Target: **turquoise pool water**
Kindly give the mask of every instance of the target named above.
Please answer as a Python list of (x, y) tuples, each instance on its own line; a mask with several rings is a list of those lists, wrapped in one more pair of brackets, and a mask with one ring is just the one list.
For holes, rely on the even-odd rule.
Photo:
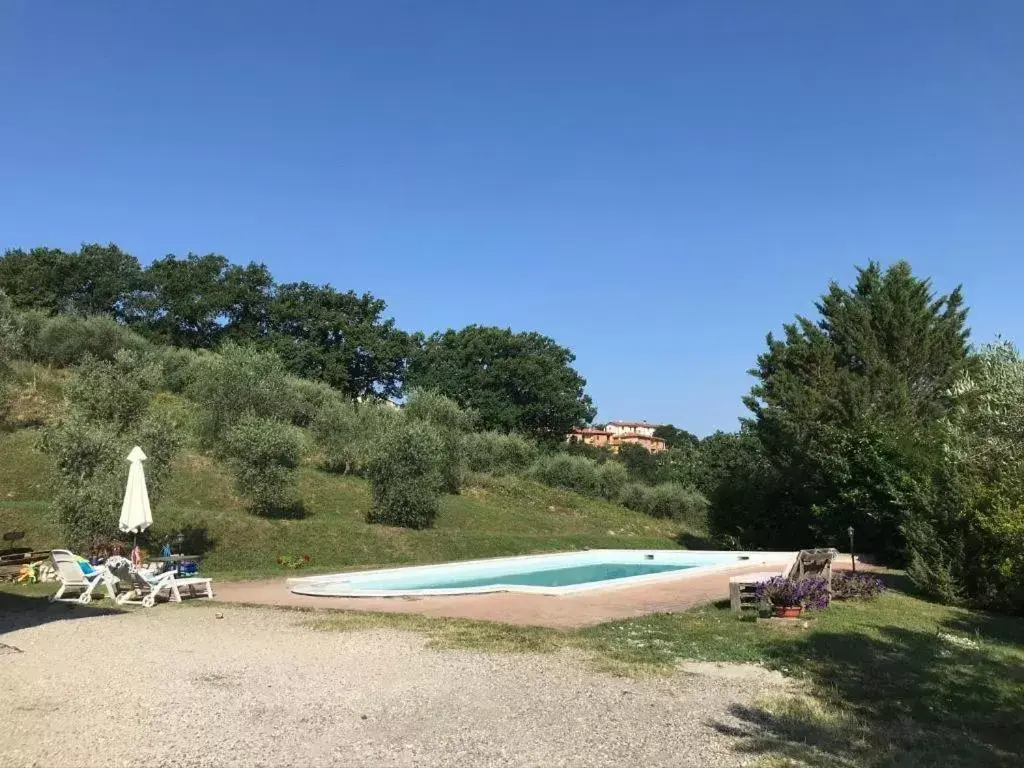
[[(696, 566), (692, 565), (641, 563), (594, 563), (564, 567), (495, 574), (468, 578), (446, 577), (439, 575), (435, 578), (422, 578), (415, 581), (415, 589), (458, 589), (503, 584), (548, 587), (559, 587), (620, 579), (672, 571), (685, 570)], [(371, 589), (378, 585), (369, 582), (364, 584), (364, 588)]]
[(310, 576), (289, 580), (292, 593), (314, 596), (363, 597), (400, 597), (473, 594), (502, 591), (554, 595), (570, 594), (611, 587), (620, 587), (688, 579), (700, 574), (725, 571), (735, 567), (757, 565), (780, 570), (791, 568), (795, 553), (665, 550), (612, 550), (608, 549), (520, 556)]

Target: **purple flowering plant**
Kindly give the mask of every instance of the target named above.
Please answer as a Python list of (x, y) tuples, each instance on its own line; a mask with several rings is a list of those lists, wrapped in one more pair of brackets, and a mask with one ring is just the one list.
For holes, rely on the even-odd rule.
[(822, 577), (807, 577), (797, 580), (790, 579), (781, 575), (757, 584), (756, 589), (757, 596), (761, 602), (767, 602), (774, 606), (781, 607), (788, 607), (799, 606), (807, 610), (823, 610), (829, 605), (827, 582)]

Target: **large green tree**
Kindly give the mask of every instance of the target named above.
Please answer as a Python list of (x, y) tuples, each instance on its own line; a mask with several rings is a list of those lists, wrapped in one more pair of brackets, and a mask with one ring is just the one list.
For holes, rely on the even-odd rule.
[(752, 427), (778, 483), (761, 513), (776, 524), (762, 529), (762, 545), (780, 546), (845, 543), (845, 528), (853, 524), (862, 549), (897, 558), (905, 552), (901, 525), (916, 506), (925, 503), (921, 482), (930, 476), (940, 458), (939, 425), (950, 406), (950, 388), (968, 367), (966, 313), (959, 287), (947, 295), (934, 295), (929, 280), (916, 277), (907, 263), (901, 261), (884, 271), (876, 262), (858, 271), (856, 283), (847, 289), (833, 282), (817, 305), (819, 320), (800, 317), (784, 327), (784, 339), (768, 336), (768, 347), (751, 373), (759, 379), (745, 402), (753, 413)]
[(944, 459), (933, 502), (920, 508), (905, 525), (911, 557), (908, 573), (919, 586), (946, 600), (968, 599), (999, 610), (1024, 613), (1024, 360), (1012, 345), (1004, 342), (984, 347), (976, 357), (971, 371), (964, 374), (951, 389), (956, 402), (943, 426)]
[(505, 328), (472, 325), (460, 330), (451, 330), (431, 335), (411, 363), (408, 378), (409, 384), (438, 392), (477, 412), (482, 428), (509, 432), (515, 431), (542, 439), (561, 439), (572, 427), (589, 422), (596, 413), (590, 398), (585, 392), (586, 380), (571, 366), (575, 359), (571, 351), (557, 344), (553, 339), (535, 332), (517, 333)]
[(341, 292), (327, 285), (318, 285), (302, 282), (279, 286), (269, 307), (268, 322), (270, 344), (292, 372), (299, 376), (323, 381), (354, 398), (388, 398), (398, 394), (407, 362), (414, 347), (412, 337), (396, 327), (393, 318), (383, 318), (386, 303), (368, 293)]
[(70, 252), (49, 248), (35, 248), (28, 251), (17, 249), (6, 251), (0, 259), (0, 288), (7, 293), (15, 307), (22, 309), (38, 309), (52, 314), (59, 313), (85, 315), (108, 314), (119, 318), (123, 316), (126, 301), (138, 287), (141, 270), (136, 258), (111, 243), (107, 245), (83, 244), (78, 252)]
[(245, 266), (233, 265), (223, 256), (216, 254), (199, 255), (191, 253), (182, 258), (172, 255), (154, 261), (141, 276), (141, 290), (133, 297), (128, 319), (153, 338), (178, 346), (193, 348), (210, 348), (227, 338), (242, 341), (256, 340), (264, 335), (269, 302), (273, 287), (273, 280), (265, 265), (251, 263)]
[(666, 447), (670, 449), (676, 448), (693, 447), (697, 446), (700, 440), (697, 436), (684, 429), (675, 426), (671, 424), (664, 424), (656, 427), (654, 431), (654, 436), (664, 439), (666, 443)]

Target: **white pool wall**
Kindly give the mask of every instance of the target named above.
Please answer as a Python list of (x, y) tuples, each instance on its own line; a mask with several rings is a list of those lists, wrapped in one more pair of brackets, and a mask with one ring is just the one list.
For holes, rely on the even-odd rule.
[[(397, 597), (515, 592), (556, 595), (680, 580), (743, 567), (760, 566), (766, 571), (786, 572), (796, 560), (797, 552), (757, 552), (629, 549), (625, 550), (596, 550), (451, 562), (438, 564), (329, 574), (289, 579), (290, 589), (297, 594), (324, 596), (370, 597)], [(685, 569), (560, 587), (504, 584), (457, 588), (418, 588), (416, 584), (444, 577), (455, 579), (467, 579), (595, 563), (637, 564), (650, 562), (695, 566)]]

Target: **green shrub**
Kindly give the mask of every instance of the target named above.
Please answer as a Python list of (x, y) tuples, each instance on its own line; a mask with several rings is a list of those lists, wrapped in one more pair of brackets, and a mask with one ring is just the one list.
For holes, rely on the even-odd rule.
[(219, 353), (199, 356), (185, 390), (188, 397), (200, 407), (199, 434), (202, 445), (219, 453), (223, 453), (222, 437), (246, 416), (272, 420), (290, 421), (296, 407), (288, 376), (281, 361), (276, 355), (249, 347), (226, 344)]
[(184, 393), (196, 372), (200, 360), (212, 354), (204, 350), (194, 350), (169, 346), (153, 345), (149, 353), (150, 357), (160, 368), (162, 375), (163, 387), (170, 392), (177, 394)]
[(443, 489), (449, 493), (458, 493), (461, 485), (465, 460), (463, 436), (472, 429), (473, 417), (471, 413), (461, 408), (454, 400), (429, 390), (413, 390), (408, 399), (403, 410), (406, 418), (427, 423), (433, 428), (441, 446)]
[(528, 438), (515, 434), (506, 434), (495, 431), (466, 433), (463, 437), (463, 451), (469, 469), (476, 472), (482, 472), (499, 475), (525, 472), (537, 459), (539, 451), (537, 444)]
[(302, 444), (301, 435), (296, 428), (284, 422), (252, 416), (245, 416), (225, 434), (223, 450), (233, 471), (237, 492), (245, 499), (251, 512), (267, 515), (293, 510), (297, 507), (296, 482), (296, 471), (301, 455)]
[(605, 499), (614, 500), (619, 497), (628, 480), (628, 472), (622, 464), (612, 461), (608, 461), (598, 466), (597, 470), (600, 495)]
[(646, 512), (647, 498), (649, 487), (636, 482), (626, 484), (622, 489), (618, 498), (618, 503), (623, 506), (629, 509), (640, 512)]
[(337, 406), (344, 402), (342, 394), (326, 383), (289, 376), (287, 382), (293, 409), (290, 419), (292, 424), (301, 427), (309, 427), (321, 409), (328, 405)]
[(157, 506), (170, 473), (172, 462), (180, 447), (180, 436), (173, 424), (157, 413), (149, 413), (119, 433), (111, 423), (90, 422), (78, 414), (70, 412), (43, 430), (38, 447), (53, 458), (56, 472), (53, 512), (64, 537), (70, 546), (80, 547), (98, 536), (115, 536), (129, 467), (126, 457), (134, 445), (140, 445), (147, 455), (144, 467), (151, 505)]
[(395, 421), (376, 445), (376, 452), (368, 464), (367, 472), (372, 488), (372, 506), (367, 515), (367, 522), (401, 526), (418, 529), (430, 527), (436, 517), (440, 493), (444, 483), (444, 446), (431, 424), (411, 419), (401, 419)]
[(658, 482), (661, 469), (661, 457), (652, 453), (642, 446), (634, 444), (627, 443), (621, 445), (616, 457), (626, 468), (631, 480), (652, 484)]
[(0, 290), (0, 421), (5, 419), (9, 410), (11, 398), (11, 390), (9, 381), (12, 375), (12, 362), (20, 350), (21, 333), (17, 325), (17, 319), (9, 299), (4, 292)]
[(708, 502), (696, 489), (676, 483), (664, 483), (654, 486), (647, 486), (636, 483), (631, 483), (623, 487), (619, 497), (619, 503), (628, 508), (659, 518), (671, 518), (686, 522), (697, 528), (703, 529), (706, 524)]
[(551, 486), (563, 488), (592, 497), (599, 495), (600, 487), (600, 479), (598, 473), (598, 466), (594, 461), (578, 456), (561, 453), (556, 453), (540, 457), (530, 469), (530, 475), (539, 482)]
[(62, 367), (79, 363), (89, 356), (102, 360), (110, 360), (121, 350), (141, 352), (150, 346), (144, 338), (107, 316), (77, 317), (65, 315), (46, 317), (37, 313), (24, 313), (22, 317), (23, 349), (27, 358), (35, 362)]
[(964, 374), (952, 387), (953, 407), (942, 425), (943, 464), (931, 487), (925, 478), (915, 478), (922, 490), (914, 495), (923, 499), (905, 519), (902, 528), (909, 550), (908, 576), (924, 591), (947, 602), (965, 602), (1008, 613), (1024, 614), (1024, 359), (1011, 344), (1001, 343), (985, 347), (973, 359), (970, 373)]
[(668, 518), (689, 522), (703, 528), (706, 522), (707, 500), (695, 489), (686, 487), (676, 483), (661, 483), (649, 489), (646, 503), (647, 507), (646, 512), (653, 517)]
[(121, 432), (139, 420), (148, 408), (150, 401), (159, 388), (162, 376), (159, 367), (131, 351), (119, 350), (112, 360), (102, 360), (87, 356), (78, 370), (65, 386), (65, 394), (70, 407), (87, 421), (110, 424), (116, 432)]
[(402, 418), (401, 412), (394, 407), (375, 403), (357, 403), (353, 401), (338, 400), (324, 403), (313, 418), (310, 429), (323, 454), (321, 465), (326, 471), (360, 474), (364, 474), (370, 460), (374, 454), (376, 445), (394, 422)]

